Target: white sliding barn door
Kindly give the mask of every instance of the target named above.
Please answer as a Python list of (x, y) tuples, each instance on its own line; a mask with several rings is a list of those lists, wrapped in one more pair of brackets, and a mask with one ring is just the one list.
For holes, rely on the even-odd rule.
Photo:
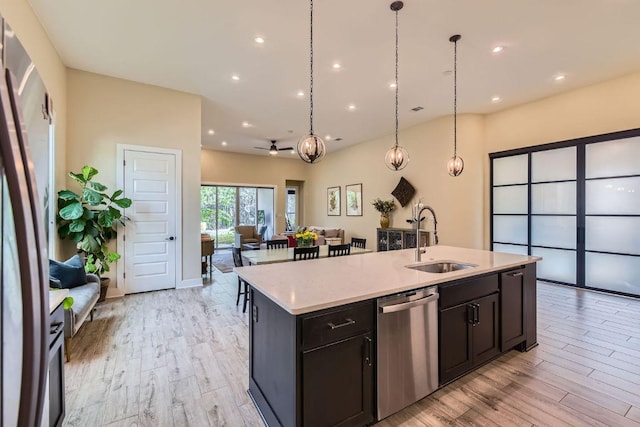
[(178, 233), (177, 214), (178, 205), (177, 192), (176, 155), (160, 152), (152, 152), (150, 147), (149, 151), (124, 149), (124, 194), (132, 200), (132, 206), (124, 212), (130, 219), (123, 231), (124, 257), (124, 270), (125, 293), (133, 293), (175, 288), (177, 280), (176, 270)]

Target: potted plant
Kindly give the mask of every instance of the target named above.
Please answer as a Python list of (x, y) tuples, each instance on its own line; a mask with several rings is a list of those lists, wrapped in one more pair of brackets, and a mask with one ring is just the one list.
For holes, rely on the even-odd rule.
[(58, 235), (62, 239), (69, 239), (75, 242), (78, 250), (85, 255), (85, 271), (99, 276), (101, 280), (101, 290), (100, 301), (104, 301), (110, 278), (103, 278), (102, 274), (110, 270), (109, 264), (121, 258), (119, 253), (108, 250), (108, 243), (117, 236), (117, 225), (124, 225), (127, 218), (123, 215), (121, 210), (131, 206), (131, 199), (122, 196), (123, 190), (117, 190), (110, 195), (106, 193), (107, 187), (92, 179), (98, 174), (98, 170), (90, 166), (84, 166), (80, 173), (69, 172), (69, 176), (79, 184), (81, 192), (77, 193), (70, 190), (63, 190), (58, 192), (58, 210), (56, 218)]
[(388, 228), (390, 221), (390, 212), (394, 210), (396, 206), (394, 199), (386, 200), (381, 200), (380, 198), (376, 198), (372, 203), (375, 209), (381, 214), (380, 221), (381, 228)]

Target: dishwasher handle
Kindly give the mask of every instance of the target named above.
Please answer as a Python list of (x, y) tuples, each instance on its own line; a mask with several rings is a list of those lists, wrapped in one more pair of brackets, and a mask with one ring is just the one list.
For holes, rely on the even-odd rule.
[(380, 313), (384, 314), (387, 313), (391, 313), (405, 310), (422, 305), (426, 304), (439, 298), (439, 294), (434, 293), (421, 298), (416, 300), (403, 303), (385, 306), (380, 306)]

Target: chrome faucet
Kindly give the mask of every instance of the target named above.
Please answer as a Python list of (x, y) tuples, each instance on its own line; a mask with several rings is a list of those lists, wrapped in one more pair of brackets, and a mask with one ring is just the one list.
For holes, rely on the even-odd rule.
[(436, 213), (435, 213), (434, 209), (429, 206), (424, 206), (421, 202), (418, 205), (419, 210), (416, 216), (416, 241), (415, 262), (421, 262), (420, 241), (420, 219), (423, 211), (428, 210), (432, 214), (434, 221), (434, 241), (436, 246), (438, 244), (437, 223)]

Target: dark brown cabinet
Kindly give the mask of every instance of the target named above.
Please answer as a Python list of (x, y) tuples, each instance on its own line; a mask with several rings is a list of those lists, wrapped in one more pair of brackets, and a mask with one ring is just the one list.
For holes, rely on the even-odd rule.
[(440, 372), (440, 384), (445, 384), (485, 362), (500, 354), (500, 344), (498, 280), (496, 275), (490, 275), (449, 285), (441, 286), (440, 291), (440, 314), (439, 318), (440, 332), (439, 352)]
[(373, 373), (374, 369), (374, 348), (373, 327), (374, 309), (373, 300), (297, 316), (291, 315), (256, 290), (252, 288), (252, 320), (250, 326), (250, 382), (249, 391), (269, 426), (363, 426), (374, 421)]
[[(415, 229), (391, 228), (377, 228), (377, 251), (388, 251), (412, 248), (416, 248), (416, 233)], [(430, 232), (421, 232), (421, 247), (429, 244)]]
[(61, 303), (53, 312), (50, 316), (49, 355), (49, 427), (58, 427), (62, 425), (65, 415), (65, 393), (64, 370), (65, 357), (64, 340), (64, 311), (63, 306)]
[(536, 299), (535, 264), (530, 264), (520, 268), (500, 273), (500, 300), (501, 322), (501, 351), (505, 352), (515, 347), (521, 350), (529, 349), (536, 345)]

